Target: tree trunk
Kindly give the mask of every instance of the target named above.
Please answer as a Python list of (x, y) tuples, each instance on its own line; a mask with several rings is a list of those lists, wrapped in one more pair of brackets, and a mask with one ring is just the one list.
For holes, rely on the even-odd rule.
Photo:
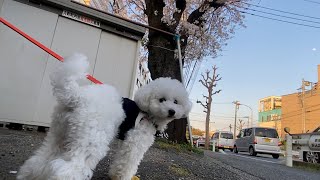
[[(181, 81), (180, 67), (179, 60), (175, 58), (174, 51), (177, 46), (174, 36), (149, 29), (149, 36), (148, 34), (149, 41), (147, 46), (149, 54), (148, 55), (148, 67), (150, 71), (152, 79), (155, 79), (161, 77), (170, 77), (177, 80)], [(163, 16), (163, 8), (165, 5), (163, 0), (146, 0), (146, 13), (148, 16), (148, 22), (150, 26), (175, 34), (175, 30), (176, 26), (172, 27), (167, 26), (166, 24), (162, 23), (161, 19)], [(169, 137), (169, 140), (174, 141), (178, 143), (182, 143), (187, 142), (186, 135), (187, 118), (175, 120), (168, 124), (168, 128), (166, 131)], [(183, 2), (179, 4), (184, 10), (185, 6), (185, 1), (181, 1)], [(157, 11), (157, 15), (153, 14)], [(178, 15), (177, 14), (177, 18), (180, 19)]]
[[(181, 81), (180, 69), (179, 60), (174, 58), (174, 50), (176, 47), (176, 42), (173, 37), (169, 35), (165, 35), (157, 33), (150, 31), (149, 36), (149, 41), (148, 48), (149, 52), (148, 59), (148, 67), (151, 73), (152, 80), (161, 77), (170, 77), (174, 79)], [(187, 143), (186, 134), (187, 118), (175, 120), (169, 123), (167, 131), (169, 138), (169, 140), (174, 141), (178, 143)], [(171, 51), (166, 49), (171, 49)]]
[[(170, 77), (181, 81), (181, 76), (180, 71), (179, 60), (174, 58), (174, 51), (176, 48), (176, 42), (173, 37), (174, 36), (159, 32), (149, 29), (149, 43), (147, 46), (149, 54), (148, 57), (148, 67), (151, 73), (152, 80), (161, 77)], [(145, 0), (145, 4), (146, 6), (144, 11), (148, 18), (148, 24), (152, 27), (166, 31), (174, 34), (183, 14), (186, 7), (187, 1), (185, 0), (176, 0), (175, 5), (177, 10), (181, 10), (173, 13), (173, 17), (175, 21), (175, 23), (168, 26), (168, 25), (162, 22), (163, 14), (163, 9), (165, 6), (164, 0)], [(173, 122), (169, 123), (167, 131), (170, 140), (177, 141), (178, 143), (187, 142), (186, 135), (186, 131), (187, 119), (182, 119), (178, 120), (174, 120)], [(224, 5), (224, 2), (220, 2), (219, 0), (212, 1), (203, 1), (203, 3), (200, 7), (190, 14), (187, 20), (189, 23), (197, 25), (201, 27), (205, 20), (201, 18), (202, 16), (208, 8), (204, 7), (213, 7), (216, 9)], [(186, 30), (182, 30), (181, 35), (181, 52), (183, 58), (187, 44), (189, 36)], [(184, 57), (181, 62), (184, 63)]]
[(205, 144), (205, 149), (208, 150), (209, 148), (210, 141), (209, 138), (210, 138), (209, 133), (210, 117), (211, 111), (211, 104), (212, 98), (209, 93), (208, 108), (207, 108), (206, 123), (206, 128), (205, 126), (206, 132), (205, 131), (206, 135)]

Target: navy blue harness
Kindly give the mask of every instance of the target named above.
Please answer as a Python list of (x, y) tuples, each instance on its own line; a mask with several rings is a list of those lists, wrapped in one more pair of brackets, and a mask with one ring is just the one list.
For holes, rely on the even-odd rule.
[(127, 98), (123, 98), (123, 100), (122, 107), (125, 113), (126, 117), (125, 119), (119, 127), (118, 139), (124, 140), (127, 132), (135, 126), (137, 116), (141, 111), (135, 102)]
[[(125, 113), (126, 117), (119, 127), (118, 135), (117, 138), (121, 140), (124, 140), (128, 131), (136, 126), (136, 121), (140, 121), (146, 118), (142, 117), (142, 118), (137, 120), (137, 118), (140, 112), (142, 112), (139, 108), (135, 102), (130, 99), (126, 98), (123, 98), (122, 107)], [(153, 122), (153, 125), (157, 131), (158, 125)]]

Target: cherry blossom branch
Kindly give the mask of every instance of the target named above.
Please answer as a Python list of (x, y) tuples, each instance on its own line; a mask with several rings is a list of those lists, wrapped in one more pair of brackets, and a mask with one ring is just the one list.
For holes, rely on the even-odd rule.
[(216, 9), (225, 5), (225, 2), (221, 0), (205, 0), (200, 6), (200, 7), (191, 13), (188, 18), (187, 21), (192, 24), (200, 25), (203, 20), (201, 19), (202, 15), (206, 13), (212, 7)]

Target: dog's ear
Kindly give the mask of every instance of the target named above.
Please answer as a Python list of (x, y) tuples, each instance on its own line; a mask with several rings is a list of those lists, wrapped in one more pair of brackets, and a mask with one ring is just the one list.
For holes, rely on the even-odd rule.
[(134, 96), (134, 100), (138, 106), (142, 111), (148, 112), (150, 101), (150, 97), (152, 92), (151, 92), (150, 88), (145, 87), (150, 85), (146, 85), (138, 89)]

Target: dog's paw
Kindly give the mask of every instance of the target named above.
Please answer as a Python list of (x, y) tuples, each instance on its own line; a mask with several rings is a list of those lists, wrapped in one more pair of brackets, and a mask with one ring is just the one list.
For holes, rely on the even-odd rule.
[(138, 176), (134, 176), (130, 179), (133, 180), (140, 180), (140, 177)]

